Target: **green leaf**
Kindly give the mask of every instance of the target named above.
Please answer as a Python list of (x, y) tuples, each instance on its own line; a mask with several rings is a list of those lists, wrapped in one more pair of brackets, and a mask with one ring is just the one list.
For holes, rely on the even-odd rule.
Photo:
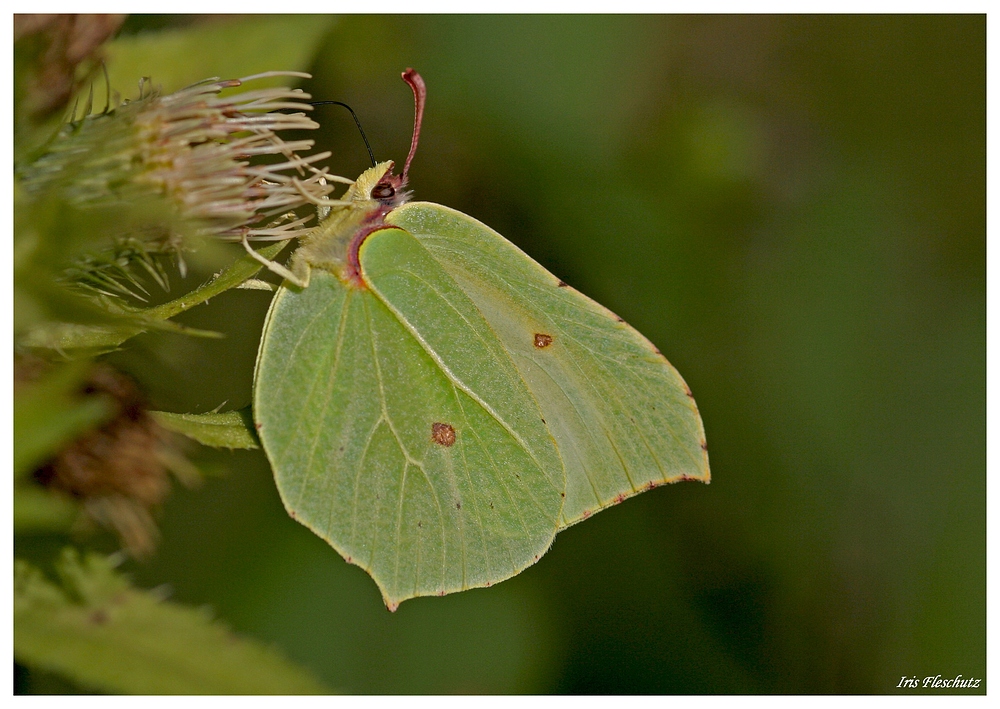
[(181, 414), (157, 411), (150, 412), (160, 425), (169, 430), (184, 435), (210, 447), (237, 449), (255, 449), (259, 447), (249, 408), (243, 410), (220, 413), (190, 414)]
[(58, 366), (37, 381), (19, 386), (14, 398), (14, 474), (16, 478), (33, 470), (82, 433), (94, 428), (114, 413), (114, 407), (102, 397), (79, 397), (78, 390), (88, 371), (89, 362), (79, 361)]
[[(336, 20), (329, 16), (291, 15), (261, 16), (199, 23), (190, 27), (122, 37), (108, 44), (106, 48), (111, 86), (129, 98), (135, 90), (141, 77), (150, 77), (168, 93), (178, 90), (210, 76), (231, 79), (269, 71), (306, 71), (310, 66), (323, 38)], [(286, 77), (262, 80), (255, 86), (286, 85), (292, 80)]]
[(14, 654), (19, 664), (61, 674), (84, 687), (104, 692), (138, 694), (317, 694), (329, 691), (306, 671), (288, 662), (276, 650), (237, 636), (202, 610), (164, 601), (152, 593), (133, 588), (121, 574), (115, 572), (107, 559), (93, 554), (80, 559), (75, 550), (66, 549), (56, 567), (62, 584), (51, 583), (42, 573), (21, 560), (15, 563), (14, 596)]

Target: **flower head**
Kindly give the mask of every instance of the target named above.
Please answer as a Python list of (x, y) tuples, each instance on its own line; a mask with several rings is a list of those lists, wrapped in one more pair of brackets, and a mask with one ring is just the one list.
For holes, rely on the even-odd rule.
[[(22, 183), (28, 195), (55, 195), (76, 207), (134, 206), (149, 198), (165, 199), (195, 234), (229, 240), (286, 240), (301, 235), (313, 214), (300, 217), (291, 211), (308, 204), (320, 203), (332, 190), (331, 182), (345, 182), (314, 166), (331, 153), (304, 154), (314, 146), (313, 140), (286, 140), (280, 136), (284, 131), (316, 129), (319, 125), (307, 116), (309, 95), (299, 89), (265, 88), (232, 92), (255, 80), (275, 76), (309, 77), (298, 72), (270, 72), (233, 80), (208, 79), (166, 96), (148, 88), (147, 81), (140, 82), (139, 98), (68, 123), (39, 158), (21, 170)], [(184, 247), (182, 236), (170, 230), (153, 228), (142, 233), (113, 234), (117, 251), (123, 239), (130, 244), (128, 253), (170, 253), (179, 256)], [(86, 259), (76, 271), (87, 271)]]

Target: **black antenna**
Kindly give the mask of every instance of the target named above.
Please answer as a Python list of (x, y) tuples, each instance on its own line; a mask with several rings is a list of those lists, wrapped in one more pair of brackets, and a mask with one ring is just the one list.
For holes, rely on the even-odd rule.
[(347, 109), (353, 117), (365, 144), (373, 167), (377, 164), (372, 150), (359, 120), (357, 116), (351, 107), (345, 103), (337, 101), (318, 101), (314, 102), (309, 102), (311, 106), (330, 105), (338, 105)]

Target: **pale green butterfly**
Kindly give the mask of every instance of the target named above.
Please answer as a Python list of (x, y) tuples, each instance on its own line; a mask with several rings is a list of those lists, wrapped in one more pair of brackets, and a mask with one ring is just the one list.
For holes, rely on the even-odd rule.
[(390, 611), (405, 599), (488, 586), (518, 574), (548, 551), (556, 533), (623, 499), (670, 481), (710, 478), (703, 426), (691, 393), (678, 373), (649, 341), (613, 313), (566, 285), (496, 232), (463, 213), (432, 203), (408, 203), (404, 188), (418, 140), (426, 91), (421, 77), (410, 68), (402, 74), (416, 98), (414, 135), (402, 175), (393, 175), (393, 162), (378, 163), (358, 178), (293, 254), (290, 270), (267, 264), (286, 278), (269, 308), (257, 359), (253, 408), (258, 432), (288, 513), (330, 544), (348, 561), (364, 568), (376, 582)]

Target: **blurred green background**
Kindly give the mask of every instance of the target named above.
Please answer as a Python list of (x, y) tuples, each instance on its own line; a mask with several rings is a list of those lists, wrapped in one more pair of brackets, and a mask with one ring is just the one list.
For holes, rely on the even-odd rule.
[[(321, 38), (305, 88), (317, 98), (347, 101), (359, 114), (378, 158), (403, 161), (410, 141), (412, 98), (398, 72), (413, 65), (427, 80), (428, 101), (421, 143), (410, 175), (415, 197), (455, 207), (491, 225), (564, 280), (614, 310), (649, 337), (682, 373), (695, 394), (707, 429), (713, 484), (678, 484), (643, 494), (561, 534), (542, 562), (495, 588), (405, 602), (394, 615), (385, 610), (373, 581), (284, 513), (262, 453), (200, 451), (201, 466), (226, 471), (195, 491), (178, 490), (163, 511), (161, 550), (152, 561), (127, 567), (142, 586), (169, 584), (177, 601), (208, 606), (239, 631), (274, 644), (334, 687), (347, 692), (896, 693), (902, 675), (985, 676), (985, 16), (746, 17), (352, 16), (310, 21)], [(145, 335), (111, 358), (145, 385), (156, 408), (189, 413), (249, 405), (254, 357), (269, 295), (256, 291), (231, 291), (179, 319), (191, 325), (226, 332), (224, 341)], [(192, 79), (271, 68), (265, 18), (134, 17), (122, 31), (129, 37), (207, 22), (226, 39), (214, 51), (250, 45), (261, 67), (197, 65)], [(353, 178), (368, 165), (363, 145), (346, 111), (322, 108), (317, 149), (332, 150), (331, 171)], [(64, 540), (36, 538), (18, 542), (22, 555), (49, 559)]]

